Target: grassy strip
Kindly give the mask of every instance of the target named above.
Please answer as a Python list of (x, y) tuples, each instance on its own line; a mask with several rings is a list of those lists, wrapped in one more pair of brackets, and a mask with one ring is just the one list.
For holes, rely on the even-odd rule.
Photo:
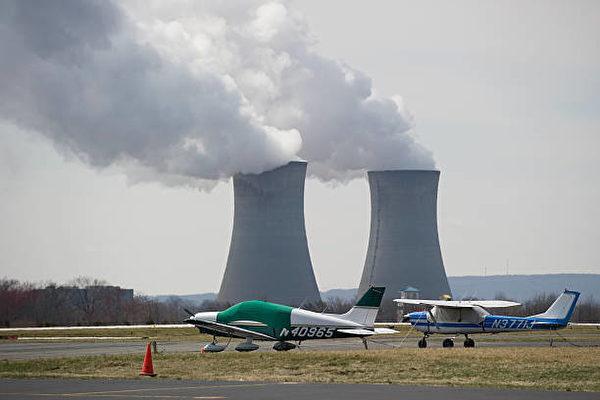
[(205, 335), (199, 335), (198, 330), (191, 326), (184, 328), (156, 328), (152, 327), (144, 328), (130, 328), (108, 329), (101, 328), (95, 329), (42, 330), (22, 330), (16, 329), (8, 331), (3, 331), (0, 336), (5, 337), (14, 336), (32, 338), (65, 337), (141, 337), (164, 341), (209, 340), (209, 336)]
[[(240, 354), (231, 352), (216, 354), (186, 353), (158, 354), (154, 358), (154, 365), (159, 377), (177, 379), (311, 382), (404, 384), (417, 385), (438, 385), (587, 391), (600, 391), (600, 348), (490, 348), (468, 349), (455, 348), (451, 349), (406, 349), (370, 351), (332, 351)], [(142, 361), (142, 355), (117, 355), (19, 361), (0, 361), (0, 377), (136, 378)]]

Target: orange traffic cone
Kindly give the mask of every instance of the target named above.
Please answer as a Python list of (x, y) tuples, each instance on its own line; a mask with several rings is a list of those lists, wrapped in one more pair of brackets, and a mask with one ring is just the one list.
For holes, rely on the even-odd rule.
[(149, 376), (153, 377), (157, 375), (154, 372), (152, 360), (152, 356), (151, 347), (150, 343), (147, 344), (146, 353), (143, 362), (142, 368), (140, 374), (140, 375), (145, 376)]

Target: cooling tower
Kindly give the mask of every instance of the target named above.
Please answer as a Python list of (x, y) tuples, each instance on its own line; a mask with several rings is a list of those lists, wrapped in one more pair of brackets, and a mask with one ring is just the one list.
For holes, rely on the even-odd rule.
[(320, 296), (316, 282), (310, 257), (306, 236), (304, 214), (304, 186), (307, 164), (303, 162), (292, 162), (274, 170), (258, 174), (240, 174), (233, 177), (234, 193), (234, 223), (227, 264), (218, 297), (218, 301), (234, 303), (241, 301), (256, 299), (291, 305), (320, 301)]
[(399, 298), (399, 291), (409, 286), (419, 289), (421, 298), (436, 299), (445, 294), (451, 294), (444, 267), (439, 244), (437, 226), (437, 190), (440, 171), (422, 170), (391, 170), (389, 171), (369, 171), (368, 176), (371, 195), (371, 219), (368, 249), (359, 290), (359, 295), (365, 292), (370, 285), (386, 286), (386, 299)]

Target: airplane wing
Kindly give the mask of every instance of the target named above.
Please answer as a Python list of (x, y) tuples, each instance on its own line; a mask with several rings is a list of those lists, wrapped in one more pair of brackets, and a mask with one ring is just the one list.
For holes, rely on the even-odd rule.
[(487, 309), (512, 307), (519, 306), (522, 304), (516, 302), (500, 300), (473, 300), (457, 301), (435, 300), (402, 299), (394, 299), (393, 301), (397, 303), (419, 305), (436, 306), (452, 308), (471, 308), (477, 306)]
[(201, 327), (207, 328), (211, 330), (219, 332), (225, 335), (237, 336), (239, 337), (256, 339), (257, 340), (277, 340), (275, 337), (261, 333), (246, 329), (235, 326), (220, 323), (212, 321), (193, 319), (189, 319), (185, 321), (185, 322)]

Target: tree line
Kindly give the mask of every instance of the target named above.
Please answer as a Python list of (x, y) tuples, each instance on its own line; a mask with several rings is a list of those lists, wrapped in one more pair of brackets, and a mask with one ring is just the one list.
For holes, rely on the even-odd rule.
[[(0, 280), (0, 327), (16, 327), (73, 326), (181, 323), (188, 315), (185, 308), (194, 312), (201, 311), (218, 311), (228, 308), (231, 304), (208, 300), (199, 303), (187, 303), (175, 295), (163, 302), (147, 296), (133, 294), (133, 290), (108, 285), (105, 281), (83, 277), (79, 277), (66, 284), (61, 285), (50, 283), (42, 285), (5, 278)], [(558, 294), (540, 294), (523, 303), (522, 307), (505, 310), (507, 314), (520, 316), (531, 315), (544, 312), (556, 298)], [(600, 322), (600, 303), (589, 296), (579, 302), (572, 319), (573, 322)], [(303, 308), (319, 312), (334, 313), (342, 313), (348, 311), (355, 303), (354, 299), (328, 298), (326, 301), (304, 305)], [(396, 305), (390, 302), (381, 306), (378, 320), (388, 322), (397, 321), (402, 318)], [(504, 299), (503, 295), (499, 294), (495, 298)], [(404, 307), (404, 312), (412, 311)]]
[(57, 326), (89, 326), (93, 325), (174, 323), (183, 321), (185, 314), (182, 303), (173, 299), (163, 303), (146, 296), (134, 295), (132, 290), (109, 285), (104, 281), (81, 277), (63, 285), (52, 283), (41, 285), (5, 278), (0, 280), (0, 327), (17, 327), (34, 326), (38, 327)]

